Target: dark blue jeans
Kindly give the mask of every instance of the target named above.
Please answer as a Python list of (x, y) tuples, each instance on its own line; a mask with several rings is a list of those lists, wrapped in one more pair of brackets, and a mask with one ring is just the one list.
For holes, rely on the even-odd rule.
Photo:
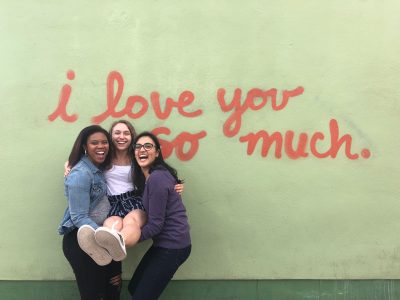
[(191, 246), (181, 249), (169, 249), (151, 246), (145, 254), (136, 269), (129, 283), (128, 289), (134, 300), (154, 300), (158, 298), (171, 280), (177, 270), (186, 260), (189, 256), (191, 251)]
[(81, 300), (120, 300), (120, 295), (121, 285), (112, 285), (109, 280), (115, 276), (120, 275), (122, 271), (121, 262), (112, 261), (109, 265), (104, 266), (100, 266), (95, 263), (90, 256), (85, 253), (80, 247), (77, 241), (77, 229), (63, 236), (63, 251), (65, 256), (69, 262), (74, 272), (81, 298)]

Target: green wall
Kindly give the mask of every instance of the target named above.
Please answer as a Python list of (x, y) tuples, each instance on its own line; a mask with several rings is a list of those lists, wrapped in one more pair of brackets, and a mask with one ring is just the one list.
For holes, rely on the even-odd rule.
[[(323, 279), (400, 279), (400, 244), (399, 157), (400, 141), (396, 134), (399, 126), (400, 22), (400, 3), (394, 0), (324, 1), (210, 1), (24, 1), (2, 1), (0, 5), (0, 83), (0, 95), (2, 139), (0, 178), (1, 206), (0, 280), (70, 280), (74, 276), (61, 251), (61, 240), (56, 230), (66, 204), (63, 194), (63, 164), (80, 129), (96, 120), (106, 128), (117, 118), (131, 119), (139, 131), (163, 127), (166, 152), (174, 144), (169, 161), (186, 181), (184, 196), (192, 228), (193, 248), (191, 256), (175, 277), (186, 280)], [(130, 250), (124, 268), (124, 279), (128, 278), (149, 243)], [(167, 102), (174, 103), (168, 116), (152, 109), (158, 103), (155, 91), (159, 94), (162, 113)]]

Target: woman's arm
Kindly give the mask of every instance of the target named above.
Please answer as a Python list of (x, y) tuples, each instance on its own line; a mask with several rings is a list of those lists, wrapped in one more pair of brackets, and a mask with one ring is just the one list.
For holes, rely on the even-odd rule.
[(157, 235), (162, 231), (164, 224), (166, 214), (166, 210), (169, 193), (168, 188), (169, 190), (170, 185), (165, 180), (165, 178), (162, 173), (158, 172), (153, 172), (150, 176), (146, 183), (146, 188), (143, 197), (143, 202), (145, 206), (147, 214), (147, 222), (142, 228), (141, 236), (140, 241), (145, 240), (153, 237)]
[(68, 198), (69, 208), (70, 213), (72, 222), (78, 228), (84, 225), (89, 225), (96, 229), (96, 228), (100, 227), (89, 217), (90, 205), (90, 191), (91, 187), (92, 179), (89, 173), (83, 170), (74, 170), (67, 176), (65, 184)]

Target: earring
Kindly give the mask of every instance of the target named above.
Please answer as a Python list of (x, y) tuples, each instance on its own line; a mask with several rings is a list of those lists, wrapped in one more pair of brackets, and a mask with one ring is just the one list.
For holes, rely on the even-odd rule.
[(87, 156), (87, 152), (85, 148), (84, 151), (85, 156)]

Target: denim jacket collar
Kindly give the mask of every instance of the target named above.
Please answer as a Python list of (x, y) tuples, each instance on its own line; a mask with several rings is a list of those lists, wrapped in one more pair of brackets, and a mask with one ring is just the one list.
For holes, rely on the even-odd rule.
[(92, 172), (92, 173), (101, 172), (101, 171), (98, 167), (94, 165), (90, 159), (86, 156), (83, 156), (81, 160), (87, 165)]

